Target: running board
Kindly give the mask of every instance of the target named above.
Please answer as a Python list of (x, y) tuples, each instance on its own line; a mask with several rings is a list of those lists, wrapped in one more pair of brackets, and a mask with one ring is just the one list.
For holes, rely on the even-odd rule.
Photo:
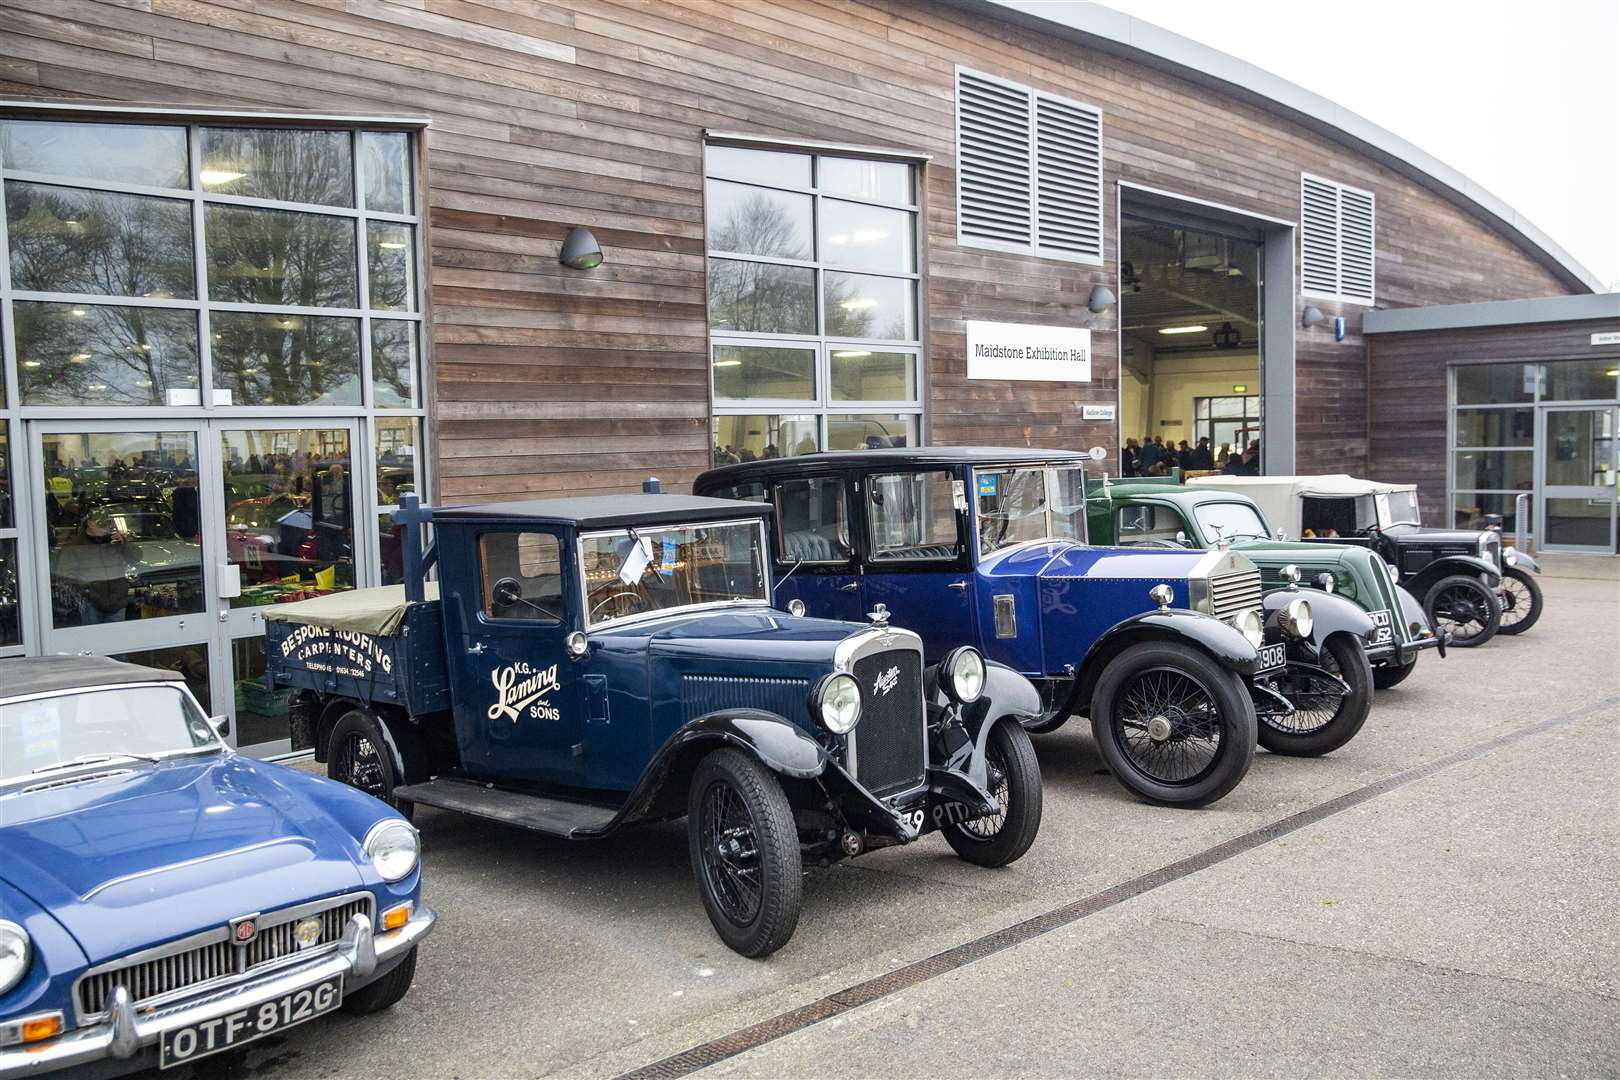
[(441, 778), (428, 782), (398, 787), (392, 792), (396, 799), (462, 813), (568, 839), (587, 839), (603, 835), (620, 812), (615, 808), (545, 797), (498, 788), (482, 783), (450, 778)]

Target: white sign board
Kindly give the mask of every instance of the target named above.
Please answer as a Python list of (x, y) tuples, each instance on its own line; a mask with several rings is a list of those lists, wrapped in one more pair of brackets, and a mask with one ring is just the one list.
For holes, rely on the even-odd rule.
[(1602, 345), (1607, 345), (1620, 344), (1620, 332), (1602, 332), (1591, 334), (1591, 345), (1595, 346)]
[(1115, 419), (1115, 405), (1082, 405), (1082, 420), (1110, 421)]
[(967, 321), (967, 375), (968, 379), (1081, 382), (1091, 382), (1091, 334), (1090, 329), (1029, 324)]

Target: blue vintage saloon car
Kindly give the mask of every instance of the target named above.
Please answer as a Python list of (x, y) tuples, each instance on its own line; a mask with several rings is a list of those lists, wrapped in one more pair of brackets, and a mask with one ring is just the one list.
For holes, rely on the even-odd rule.
[(230, 750), (177, 673), (97, 657), (52, 657), (0, 660), (0, 1078), (65, 1070), (86, 1078), (189, 1063), (338, 1009), (367, 1014), (396, 1004), (412, 984), (418, 943), (434, 924), (434, 913), (421, 903), (417, 835), (407, 820), (375, 799), (320, 777), (239, 756)]
[[(1003, 866), (1023, 856), (1036, 836), (1041, 808), (1039, 766), (1021, 719), (1040, 710), (1028, 681), (969, 647), (948, 651), (925, 669), (919, 636), (890, 624), (881, 605), (843, 621), (805, 617), (802, 605), (776, 606), (765, 538), (769, 508), (759, 503), (646, 493), (428, 509), (404, 500), (406, 584), (287, 604), (267, 619), (270, 679), (293, 690), (294, 746), (312, 746), (332, 775), (402, 806), (429, 805), (574, 840), (598, 840), (634, 824), (687, 816), (691, 862), (706, 913), (726, 945), (746, 956), (764, 956), (788, 942), (799, 918), (803, 865), (829, 863), (939, 831), (961, 858), (981, 866)], [(420, 554), (413, 525), (431, 519), (436, 546)], [(423, 582), (423, 566), (437, 562), (440, 581)]]
[(779, 595), (802, 601), (813, 614), (840, 619), (878, 603), (885, 605), (896, 623), (919, 633), (927, 656), (938, 658), (966, 644), (1032, 679), (1042, 695), (1041, 716), (1027, 725), (1034, 731), (1054, 730), (1073, 714), (1088, 715), (1100, 750), (1119, 782), (1144, 799), (1170, 805), (1206, 805), (1231, 791), (1250, 767), (1257, 739), (1256, 707), (1287, 714), (1293, 708), (1269, 683), (1283, 669), (1285, 646), (1267, 643), (1260, 575), (1241, 553), (1088, 547), (1082, 454), (1023, 449), (924, 447), (815, 454), (726, 466), (700, 475), (694, 489), (701, 494), (762, 501), (776, 507), (775, 563), (783, 581)]

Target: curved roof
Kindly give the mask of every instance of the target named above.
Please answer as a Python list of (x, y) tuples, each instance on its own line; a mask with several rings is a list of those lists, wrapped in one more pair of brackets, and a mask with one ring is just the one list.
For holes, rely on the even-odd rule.
[(1538, 261), (1575, 289), (1597, 294), (1608, 290), (1595, 275), (1525, 217), (1472, 180), (1406, 140), (1323, 97), (1249, 63), (1121, 12), (1090, 3), (1043, 0), (946, 0), (958, 7), (974, 9), (1146, 64), (1240, 97), (1256, 100), (1400, 172), (1490, 224), (1527, 249)]

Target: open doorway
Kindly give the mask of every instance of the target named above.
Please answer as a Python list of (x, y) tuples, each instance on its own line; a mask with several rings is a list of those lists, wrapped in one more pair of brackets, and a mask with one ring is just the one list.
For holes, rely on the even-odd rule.
[(1177, 467), (1190, 474), (1225, 472), (1251, 475), (1260, 473), (1263, 442), (1262, 293), (1263, 243), (1257, 240), (1125, 214), (1121, 219), (1121, 423), (1122, 471), (1127, 475), (1162, 475)]

